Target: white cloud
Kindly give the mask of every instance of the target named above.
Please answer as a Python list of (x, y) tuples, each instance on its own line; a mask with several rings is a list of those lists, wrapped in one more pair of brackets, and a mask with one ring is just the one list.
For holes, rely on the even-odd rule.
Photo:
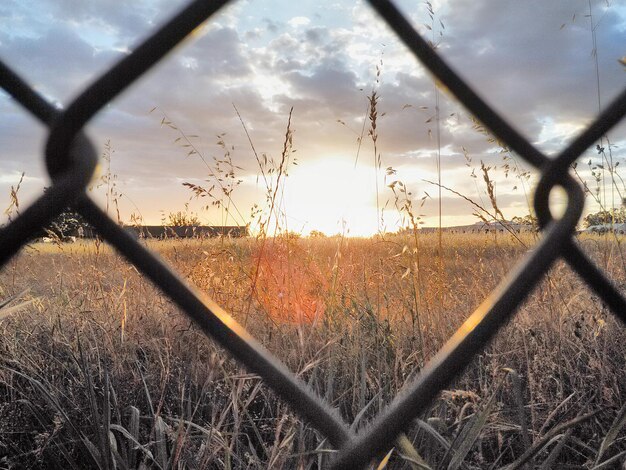
[(306, 26), (310, 24), (311, 20), (307, 17), (301, 16), (291, 18), (288, 22), (288, 24), (293, 28), (297, 28), (301, 26)]

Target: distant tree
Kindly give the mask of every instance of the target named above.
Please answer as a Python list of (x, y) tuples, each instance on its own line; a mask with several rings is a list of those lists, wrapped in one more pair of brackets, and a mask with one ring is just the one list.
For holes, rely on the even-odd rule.
[(301, 233), (294, 231), (288, 231), (280, 234), (279, 237), (288, 240), (297, 240), (301, 238)]
[(165, 225), (177, 227), (184, 226), (197, 226), (201, 225), (201, 221), (196, 214), (188, 212), (179, 211), (177, 212), (170, 212), (167, 219)]
[(531, 214), (526, 215), (522, 217), (518, 216), (513, 217), (511, 221), (512, 223), (522, 225), (527, 225), (535, 227), (539, 226), (538, 225), (538, 221), (537, 217)]
[(63, 238), (71, 236), (84, 236), (85, 229), (89, 228), (90, 226), (80, 214), (70, 209), (66, 209), (54, 219), (46, 229), (47, 234), (57, 238)]
[(589, 227), (595, 225), (599, 225), (615, 223), (626, 223), (626, 209), (622, 207), (618, 209), (617, 208), (607, 211), (605, 210), (590, 214), (584, 217), (583, 221), (584, 227)]
[[(92, 229), (89, 223), (84, 219), (82, 215), (69, 207), (61, 212), (48, 226), (44, 227), (43, 232), (40, 236), (47, 236), (58, 239), (62, 239), (71, 236), (84, 236), (85, 232)], [(49, 188), (44, 188), (44, 193), (47, 189)]]
[(309, 235), (310, 238), (326, 238), (326, 234), (324, 232), (317, 230), (311, 230), (310, 234)]

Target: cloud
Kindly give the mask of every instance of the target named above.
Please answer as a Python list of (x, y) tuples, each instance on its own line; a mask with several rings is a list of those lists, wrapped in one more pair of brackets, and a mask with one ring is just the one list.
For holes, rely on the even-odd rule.
[[(542, 129), (538, 120), (547, 116), (556, 121), (582, 122), (591, 119), (597, 112), (597, 100), (595, 96), (595, 77), (589, 21), (585, 16), (588, 2), (527, 2), (523, 5), (515, 2), (500, 2), (496, 5), (484, 1), (479, 4), (463, 1), (446, 14), (446, 31), (442, 53), (494, 107), (516, 124), (531, 139), (536, 139)], [(617, 74), (620, 38), (624, 35), (623, 22), (615, 11), (608, 10), (598, 31), (602, 37), (598, 44), (599, 62), (605, 96), (613, 96), (623, 87), (623, 79)], [(576, 21), (570, 21), (576, 13)], [(560, 24), (567, 25), (561, 30)]]
[(305, 26), (309, 25), (311, 21), (309, 18), (302, 16), (292, 17), (288, 22), (288, 24), (293, 28), (297, 28), (301, 26)]
[[(392, 165), (420, 193), (429, 186), (421, 180), (434, 177), (438, 138), (441, 143), (443, 176), (450, 186), (475, 195), (482, 182), (472, 178), (461, 148), (466, 147), (475, 165), (505, 166), (497, 144), (478, 132), (466, 110), (440, 88), (437, 92), (429, 75), (369, 7), (361, 2), (348, 7), (311, 1), (290, 5), (268, 16), (268, 5), (261, 2), (237, 2), (216, 17), (103, 110), (89, 126), (89, 132), (100, 147), (109, 139), (115, 151), (112, 164), (121, 184), (139, 207), (149, 207), (154, 218), (159, 203), (164, 210), (190, 197), (180, 181), (208, 178), (209, 170), (197, 156), (185, 157), (188, 149), (173, 141), (182, 134), (161, 123), (164, 114), (184, 134), (200, 136), (192, 139), (210, 165), (225, 152), (216, 142), (222, 133), (248, 187), (241, 189), (242, 207), (252, 203), (259, 190), (250, 182), (256, 179), (257, 165), (246, 130), (258, 155), (280, 156), (291, 107), (294, 148), (303, 167), (325, 158), (355, 164), (372, 165), (374, 148), (368, 135), (367, 98), (374, 89), (378, 95), (378, 148), (385, 168)], [(437, 4), (435, 27), (435, 39), (442, 32), (438, 51), (480, 94), (543, 151), (555, 153), (597, 114), (596, 79), (586, 2), (496, 2), (461, 0)], [(83, 87), (113, 64), (185, 2), (141, 0), (126, 8), (106, 2), (42, 1), (37, 9), (23, 1), (0, 9), (0, 16), (16, 27), (0, 32), (0, 56), (48, 98), (66, 103)], [(45, 130), (0, 94), (0, 145), (7, 156), (0, 165), (7, 175), (24, 169), (33, 178), (44, 178), (39, 154), (45, 140)], [(594, 5), (594, 16), (600, 23), (596, 30), (602, 106), (623, 87), (623, 69), (616, 60), (621, 57), (626, 15), (622, 8)], [(499, 170), (493, 172), (504, 203), (516, 211), (524, 197), (512, 191), (516, 178)], [(431, 34), (423, 23), (431, 23), (424, 9), (405, 1), (403, 5), (422, 34)], [(612, 133), (617, 145), (626, 140), (624, 123)], [(167, 197), (155, 202), (159, 188), (167, 188)], [(461, 210), (450, 195), (451, 214)], [(435, 108), (438, 94), (440, 120), (437, 124)], [(242, 126), (233, 106), (238, 108), (246, 128)], [(615, 159), (624, 157), (620, 149), (615, 149)], [(423, 211), (431, 212), (428, 201)]]

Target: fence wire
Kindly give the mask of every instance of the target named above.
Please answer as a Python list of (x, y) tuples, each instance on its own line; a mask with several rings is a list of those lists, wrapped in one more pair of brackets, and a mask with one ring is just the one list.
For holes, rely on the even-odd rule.
[[(315, 427), (338, 450), (331, 469), (356, 469), (365, 467), (373, 458), (391, 448), (396, 438), (464, 369), (508, 320), (553, 264), (558, 259), (564, 259), (596, 293), (622, 322), (626, 323), (626, 299), (606, 276), (582, 251), (573, 236), (584, 205), (584, 189), (569, 175), (568, 168), (585, 151), (626, 115), (626, 87), (587, 129), (555, 158), (546, 157), (514, 129), (480, 98), (416, 31), (405, 17), (390, 0), (368, 0), (370, 4), (421, 63), (455, 95), (457, 99), (501, 141), (541, 172), (541, 178), (534, 194), (534, 206), (543, 234), (537, 246), (526, 258), (489, 296), (472, 314), (423, 370), (367, 429), (355, 434), (339, 415), (260, 344), (216, 303), (185, 283), (178, 275), (107, 216), (85, 192), (97, 164), (97, 152), (83, 130), (90, 120), (110, 101), (156, 63), (197, 27), (226, 4), (228, 0), (195, 0), (160, 28), (155, 33), (82, 92), (64, 111), (56, 108), (42, 97), (9, 67), (0, 60), (0, 85), (19, 103), (50, 129), (45, 151), (45, 161), (53, 185), (14, 220), (0, 231), (0, 265), (4, 265), (27, 241), (31, 233), (47, 225), (68, 206), (76, 210), (109, 242), (176, 303), (199, 327), (251, 371), (257, 374), (306, 421)], [(565, 214), (556, 221), (550, 213), (548, 198), (555, 185), (564, 188), (568, 198)]]

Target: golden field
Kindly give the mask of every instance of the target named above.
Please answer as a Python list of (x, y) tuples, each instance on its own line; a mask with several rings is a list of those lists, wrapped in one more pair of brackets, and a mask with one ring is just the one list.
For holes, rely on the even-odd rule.
[[(198, 468), (325, 468), (333, 451), (320, 435), (268, 390), (257, 376), (248, 373), (194, 326), (163, 294), (111, 249), (91, 240), (72, 244), (31, 244), (4, 267), (0, 277), (0, 299), (22, 293), (11, 305), (22, 305), (2, 315), (0, 387), (0, 468), (144, 468), (167, 469)], [(219, 303), (295, 373), (359, 430), (389, 403), (534, 244), (535, 234), (444, 234), (441, 254), (436, 234), (388, 235), (365, 239), (335, 237), (305, 238), (293, 237), (151, 241), (146, 244), (195, 285)], [(626, 452), (623, 434), (626, 351), (624, 330), (586, 285), (563, 264), (558, 262), (515, 316), (464, 372), (406, 432), (406, 439), (387, 461), (372, 463), (380, 468), (618, 468)], [(579, 241), (620, 287), (626, 284), (621, 239), (609, 236), (587, 236)]]

